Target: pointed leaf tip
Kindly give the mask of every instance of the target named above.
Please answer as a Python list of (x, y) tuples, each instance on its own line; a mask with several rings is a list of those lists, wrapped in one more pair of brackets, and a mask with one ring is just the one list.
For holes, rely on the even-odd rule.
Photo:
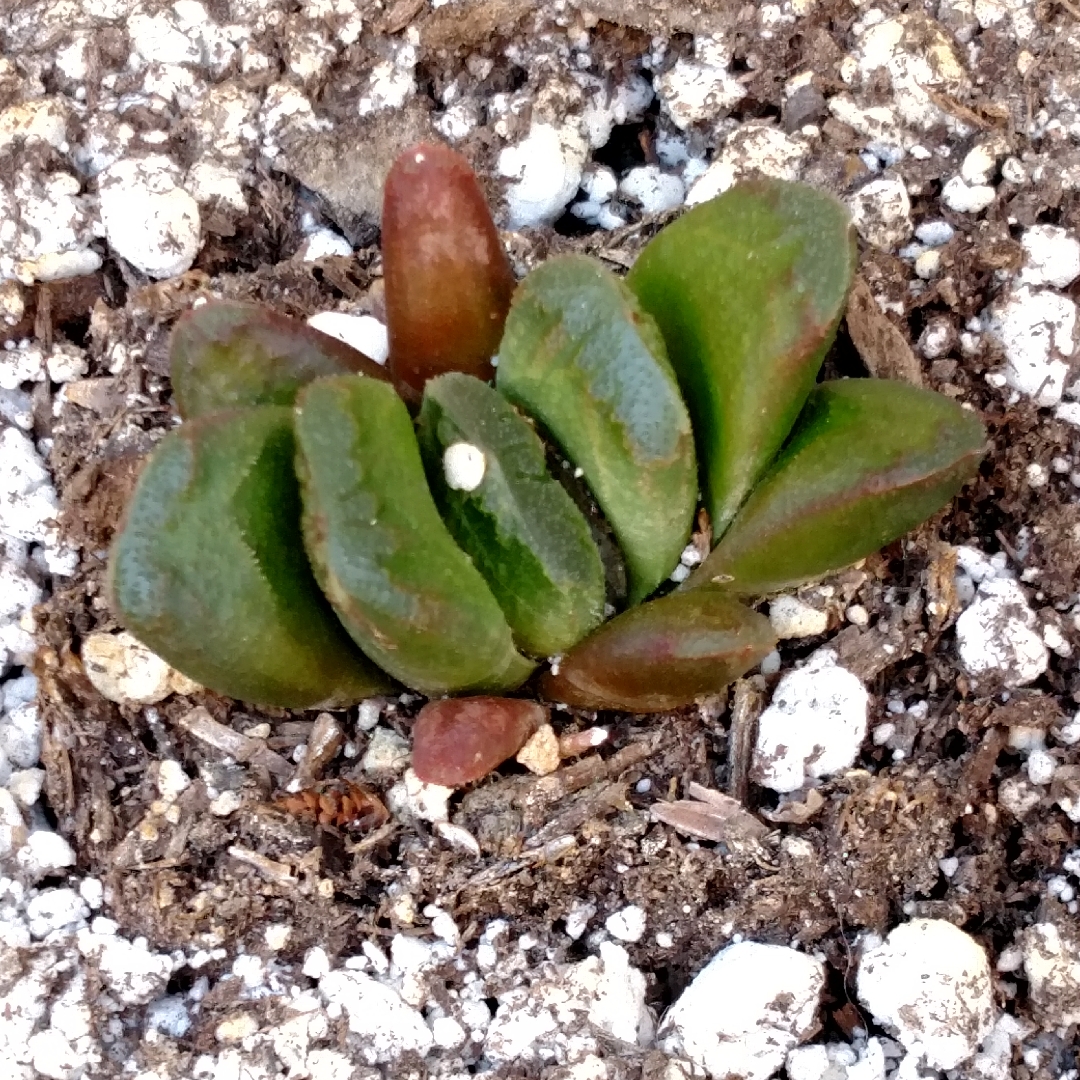
[(659, 326), (693, 420), (707, 508), (719, 538), (787, 436), (809, 392), (843, 311), (856, 260), (854, 233), (846, 208), (834, 197), (805, 185), (770, 178), (740, 183), (717, 198), (694, 208), (661, 231), (642, 251), (626, 281)]
[(717, 587), (705, 587), (691, 591), (675, 593), (629, 610), (598, 629), (561, 659), (540, 681), (544, 698), (587, 709), (621, 709), (638, 713), (662, 712), (690, 704), (702, 696), (717, 693), (760, 661), (775, 647), (776, 638), (768, 619), (741, 604)]
[(756, 488), (717, 547), (685, 584), (685, 588), (722, 579), (731, 591), (745, 595), (757, 595), (794, 585), (853, 563), (914, 528), (947, 503), (974, 474), (986, 447), (986, 432), (977, 416), (943, 395), (893, 380), (854, 379), (821, 384), (814, 389), (787, 444)]
[(491, 360), (498, 347), (516, 281), (477, 178), (465, 158), (444, 145), (420, 144), (405, 151), (396, 159), (385, 184), (382, 226), (383, 267), (390, 354), (387, 365), (406, 400), (417, 401), (427, 379), (447, 371), (461, 371), (487, 381), (495, 375)]

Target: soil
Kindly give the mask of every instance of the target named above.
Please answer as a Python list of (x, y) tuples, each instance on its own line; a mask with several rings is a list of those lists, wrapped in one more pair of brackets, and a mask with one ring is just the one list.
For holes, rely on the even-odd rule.
[[(987, 422), (991, 446), (977, 478), (944, 512), (904, 540), (832, 579), (831, 629), (819, 638), (783, 643), (781, 672), (828, 640), (872, 691), (871, 725), (886, 718), (886, 702), (927, 700), (927, 718), (911, 723), (906, 757), (868, 741), (855, 768), (822, 784), (823, 806), (807, 820), (775, 825), (759, 846), (695, 841), (641, 812), (695, 783), (730, 791), (747, 766), (728, 744), (733, 693), (697, 708), (657, 717), (555, 711), (552, 720), (560, 734), (603, 722), (613, 730), (607, 746), (543, 779), (509, 764), (454, 799), (451, 819), (476, 836), (479, 859), (447, 846), (425, 823), (393, 819), (370, 833), (318, 824), (277, 804), (284, 780), (258, 760), (233, 765), (178, 723), (196, 707), (240, 733), (266, 720), (272, 727), (265, 746), (286, 760), (311, 731), (314, 714), (255, 709), (208, 693), (171, 697), (155, 708), (120, 707), (97, 695), (80, 669), (80, 642), (92, 631), (118, 627), (105, 592), (106, 550), (146, 454), (173, 422), (166, 341), (171, 323), (200, 294), (257, 299), (298, 317), (348, 301), (380, 311), (378, 247), (310, 264), (294, 260), (303, 192), (285, 172), (262, 178), (250, 216), (222, 223), (187, 275), (148, 285), (112, 260), (96, 275), (67, 284), (36, 285), (23, 334), (73, 340), (89, 348), (93, 379), (80, 406), (39, 401), (37, 436), (49, 436), (66, 534), (84, 553), (79, 570), (42, 608), (39, 663), (49, 811), (79, 853), (79, 869), (107, 882), (121, 929), (163, 951), (222, 940), (265, 954), (262, 930), (271, 921), (294, 927), (284, 959), (299, 960), (313, 943), (336, 955), (358, 952), (363, 939), (404, 931), (394, 900), (404, 892), (449, 910), (469, 941), (496, 915), (574, 960), (586, 947), (556, 932), (572, 905), (588, 899), (602, 915), (634, 902), (674, 937), (674, 948), (657, 948), (650, 934), (629, 948), (632, 962), (648, 974), (650, 1004), (663, 1011), (711, 954), (737, 934), (822, 952), (831, 972), (822, 1034), (839, 1037), (872, 1024), (854, 1002), (852, 941), (864, 929), (884, 931), (915, 914), (946, 918), (998, 953), (1032, 920), (1068, 918), (1044, 885), (1080, 836), (1044, 787), (1039, 805), (1019, 820), (997, 802), (1001, 783), (1022, 773), (1022, 757), (1008, 746), (1008, 730), (1018, 724), (1047, 727), (1076, 710), (1080, 695), (1076, 662), (1055, 655), (1037, 684), (1012, 694), (972, 682), (958, 665), (952, 627), (961, 607), (951, 588), (950, 544), (1006, 552), (1034, 589), (1075, 650), (1080, 639), (1067, 610), (1076, 599), (1080, 546), (1076, 488), (1050, 462), (1077, 453), (1078, 432), (1022, 399), (1011, 405), (984, 380), (1001, 358), (984, 352), (920, 364), (925, 385), (975, 405)], [(1002, 196), (982, 221), (953, 215), (958, 233), (942, 253), (949, 272), (913, 296), (908, 265), (874, 248), (861, 251), (860, 275), (904, 310), (886, 319), (904, 344), (914, 342), (932, 315), (949, 314), (959, 326), (982, 310), (1019, 256), (1018, 227), (1040, 221), (1080, 228), (1080, 201), (1047, 179)], [(454, 23), (437, 11), (416, 16), (431, 91), (461, 72), (470, 49), (495, 60), (491, 81), (513, 78), (503, 52), (525, 6), (491, 0)], [(738, 117), (777, 115), (784, 79), (808, 67), (829, 71), (853, 15), (845, 4), (825, 4), (760, 59)], [(1031, 77), (1016, 74), (1015, 44), (1003, 36), (980, 60), (988, 77), (966, 110), (1024, 150), (1024, 118), (1067, 57), (1048, 48)], [(716, 15), (712, 5), (654, 3), (597, 6), (599, 48), (614, 57), (639, 55), (651, 34), (676, 35)], [(510, 238), (515, 261), (524, 267), (553, 251), (580, 249), (623, 269), (663, 218), (642, 220), (614, 233), (548, 230)], [(205, 786), (193, 783), (169, 820), (155, 810), (154, 762), (167, 757), (241, 797), (241, 809), (226, 818), (208, 814)], [(866, 375), (881, 355), (843, 325), (825, 374)], [(841, 124), (826, 122), (826, 149), (813, 167), (832, 188), (854, 158)], [(215, 1023), (230, 1007), (209, 999), (185, 1043), (192, 1053), (211, 1048)], [(395, 701), (386, 721), (407, 738), (420, 698)], [(421, 5), (398, 3), (386, 13), (382, 33), (398, 33)], [(353, 758), (337, 757), (322, 778), (366, 781)], [(925, 175), (913, 212), (935, 205), (942, 177)], [(754, 813), (771, 811), (776, 797), (750, 784), (744, 803)], [(366, 742), (353, 710), (337, 717), (360, 754)], [(852, 603), (867, 609), (870, 629), (845, 626), (841, 612)], [(625, 141), (627, 154), (647, 154), (648, 122)], [(480, 135), (466, 150), (484, 172), (493, 158)], [(1044, 465), (1050, 481), (1036, 490), (1027, 480), (1031, 463)], [(1055, 751), (1061, 765), (1080, 767), (1080, 745)], [(266, 858), (260, 869), (229, 854), (238, 847)], [(746, 681), (766, 697), (781, 675)], [(946, 878), (937, 862), (948, 854), (960, 860), (956, 874)], [(116, 376), (108, 372), (119, 348), (133, 358)], [(1017, 1065), (1017, 1077), (1053, 1074)], [(757, 47), (743, 37), (736, 57)]]

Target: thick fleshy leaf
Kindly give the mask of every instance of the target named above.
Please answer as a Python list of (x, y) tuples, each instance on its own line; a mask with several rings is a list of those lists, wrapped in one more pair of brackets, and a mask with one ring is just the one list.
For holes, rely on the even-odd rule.
[(685, 586), (706, 582), (726, 582), (732, 591), (750, 596), (784, 588), (852, 563), (907, 532), (946, 504), (974, 474), (986, 446), (986, 433), (977, 416), (942, 395), (893, 380), (858, 379), (824, 383), (813, 390), (788, 443), (737, 516), (724, 538)]
[(444, 145), (420, 144), (404, 152), (395, 162), (385, 184), (382, 223), (383, 266), (390, 352), (388, 364), (393, 377), (406, 399), (418, 400), (426, 380), (447, 371), (461, 371), (488, 381), (494, 374), (491, 359), (498, 348), (515, 281), (482, 191), (466, 159)]
[(341, 341), (292, 318), (286, 317), (258, 304), (230, 301), (210, 301), (185, 313), (176, 323), (170, 345), (171, 378), (178, 411), (186, 420), (218, 411), (261, 405), (291, 405), (299, 388), (317, 377), (336, 374), (359, 373), (382, 379), (390, 377), (381, 365)]
[(412, 766), (420, 780), (449, 787), (459, 787), (481, 778), (519, 751), (532, 734), (546, 720), (547, 710), (534, 701), (489, 697), (434, 700), (426, 704), (417, 716), (412, 733)]
[(620, 542), (629, 572), (629, 601), (636, 604), (671, 573), (688, 538), (696, 505), (697, 477), (691, 424), (656, 325), (622, 282), (594, 260), (582, 255), (551, 259), (529, 275), (519, 287), (506, 324), (497, 374), (498, 390), (542, 424), (584, 476)]
[[(585, 519), (562, 487), (547, 473), (544, 446), (529, 423), (494, 389), (470, 376), (452, 372), (427, 383), (419, 419), (419, 441), (432, 493), (451, 533), (482, 574), (500, 604), (520, 649), (538, 657), (564, 652), (603, 620), (605, 597), (604, 568)], [(456, 462), (463, 458), (476, 475), (457, 475)]]
[(698, 697), (715, 694), (756, 664), (775, 647), (776, 639), (768, 619), (735, 601), (722, 589), (710, 586), (691, 591), (675, 593), (629, 610), (601, 627), (567, 654), (557, 666), (543, 676), (540, 689), (547, 699), (589, 709), (621, 709), (640, 713), (664, 711), (692, 703)]
[(293, 464), (295, 449), (290, 409), (266, 407), (215, 415), (187, 423), (163, 439), (143, 471), (110, 559), (110, 591), (117, 610), (129, 631), (183, 673), (221, 694), (260, 704), (297, 708), (346, 705), (391, 688), (390, 680), (354, 647), (316, 585), (304, 551), (300, 530), (300, 498)]
[(440, 518), (427, 486), (412, 424), (405, 405), (390, 385), (363, 377), (345, 376), (317, 380), (299, 393), (296, 408), (298, 464), (304, 499), (303, 532), (317, 579), (350, 634), (368, 656), (406, 685), (431, 695), (475, 689), (500, 690), (517, 687), (534, 667), (515, 651), (509, 627), (491, 591), (467, 556), (457, 547)]
[(721, 535), (788, 435), (816, 377), (843, 311), (856, 260), (854, 235), (846, 208), (831, 196), (803, 185), (768, 178), (739, 184), (717, 198), (694, 208), (663, 230), (644, 248), (627, 280), (645, 310), (657, 320), (693, 419), (706, 501), (716, 538)]

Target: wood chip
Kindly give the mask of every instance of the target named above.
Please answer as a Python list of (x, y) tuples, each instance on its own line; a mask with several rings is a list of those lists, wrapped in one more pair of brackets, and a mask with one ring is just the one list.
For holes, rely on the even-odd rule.
[(254, 869), (267, 880), (280, 886), (286, 887), (295, 886), (297, 879), (291, 867), (283, 863), (271, 859), (256, 852), (239, 845), (233, 845), (228, 850), (229, 855)]
[(803, 802), (785, 802), (774, 810), (761, 810), (761, 816), (774, 824), (790, 824), (799, 825), (804, 824), (821, 811), (825, 804), (825, 799), (817, 789), (809, 789)]
[(744, 804), (748, 798), (750, 785), (749, 777), (752, 757), (757, 735), (757, 723), (763, 709), (764, 697), (762, 690), (750, 679), (739, 679), (735, 685), (728, 742), (728, 769), (729, 773), (728, 792), (737, 803)]
[(735, 848), (758, 843), (771, 831), (737, 800), (728, 795), (692, 782), (688, 786), (689, 799), (672, 802), (658, 802), (649, 807), (653, 818), (686, 834), (715, 842), (723, 842)]
[(200, 706), (181, 717), (177, 724), (193, 737), (240, 762), (248, 762), (282, 778), (292, 778), (293, 768), (287, 760), (267, 748), (263, 740), (248, 737), (216, 721), (205, 707)]
[(864, 631), (852, 625), (841, 631), (830, 641), (828, 647), (837, 654), (837, 662), (865, 683), (870, 681), (888, 667), (910, 657), (913, 653), (923, 651), (927, 635), (917, 627), (909, 625), (893, 626), (879, 622), (874, 628)]
[(324, 712), (318, 715), (312, 727), (305, 745), (305, 750), (296, 770), (296, 779), (305, 784), (309, 784), (319, 779), (326, 765), (337, 755), (344, 743), (344, 734), (340, 725), (332, 714)]
[(860, 276), (856, 276), (848, 301), (846, 316), (848, 330), (852, 341), (871, 374), (878, 378), (902, 380), (920, 387), (924, 384), (921, 367), (903, 333), (880, 309), (867, 282)]

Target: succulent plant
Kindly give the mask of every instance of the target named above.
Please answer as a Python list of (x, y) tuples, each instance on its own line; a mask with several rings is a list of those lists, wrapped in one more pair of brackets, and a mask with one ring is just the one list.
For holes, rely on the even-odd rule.
[[(723, 688), (775, 647), (769, 622), (738, 600), (805, 581), (862, 558), (915, 526), (950, 500), (976, 468), (986, 439), (978, 417), (945, 397), (906, 384), (868, 379), (815, 384), (841, 318), (856, 259), (852, 228), (840, 202), (807, 186), (773, 180), (746, 182), (683, 215), (648, 243), (625, 281), (584, 255), (556, 256), (516, 284), (477, 181), (462, 157), (443, 147), (419, 146), (401, 155), (386, 184), (382, 239), (391, 356), (385, 369), (335, 339), (255, 305), (210, 301), (181, 318), (172, 339), (172, 378), (183, 425), (163, 438), (144, 471), (113, 548), (109, 577), (115, 606), (130, 630), (177, 667), (210, 688), (257, 703), (302, 708), (356, 701), (400, 683), (428, 694), (500, 694), (520, 688), (543, 658), (556, 656), (537, 683), (541, 696), (590, 709), (668, 710)], [(540, 722), (533, 702), (485, 697), (432, 707), (418, 728), (417, 766), (427, 778), (460, 783), (514, 752)], [(675, 592), (666, 585), (691, 535), (701, 487), (716, 547)], [(554, 454), (579, 478), (560, 483), (547, 468)]]

